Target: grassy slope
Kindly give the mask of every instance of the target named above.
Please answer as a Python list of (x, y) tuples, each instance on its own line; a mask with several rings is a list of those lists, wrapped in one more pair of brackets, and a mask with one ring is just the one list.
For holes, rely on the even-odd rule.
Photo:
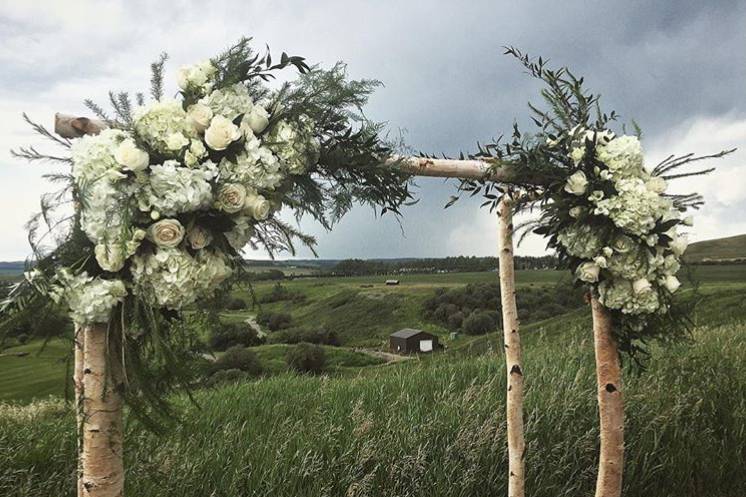
[(690, 261), (700, 261), (704, 259), (714, 260), (731, 259), (746, 259), (746, 234), (736, 236), (698, 242), (691, 244), (687, 250), (685, 258)]
[[(285, 375), (198, 393), (199, 410), (180, 400), (185, 409), (179, 429), (161, 438), (144, 432), (136, 425), (129, 425), (127, 441), (128, 495), (189, 497), (250, 495), (297, 496), (341, 495), (488, 496), (505, 494), (504, 375), (499, 355), (472, 357), (448, 354), (385, 368), (370, 368), (353, 377), (314, 378)], [(648, 371), (641, 373), (626, 372), (627, 446), (625, 496), (730, 497), (746, 493), (746, 448), (742, 442), (746, 427), (746, 288), (709, 286), (698, 315), (710, 325), (699, 330), (694, 343), (654, 349)], [(592, 345), (583, 315), (577, 312), (574, 318), (549, 320), (525, 335), (526, 400), (528, 488), (532, 497), (592, 495), (597, 451), (597, 430)], [(43, 406), (0, 410), (0, 446), (9, 449), (0, 451), (0, 496), (69, 496), (74, 485), (75, 445), (73, 414), (61, 407)]]
[[(50, 341), (42, 348), (43, 341), (34, 341), (22, 346), (13, 347), (2, 351), (0, 358), (0, 401), (19, 401), (26, 402), (36, 398), (41, 398), (51, 395), (63, 396), (65, 388), (65, 375), (67, 371), (67, 358), (69, 357), (70, 341), (56, 339)], [(25, 357), (17, 357), (11, 354), (27, 352)]]

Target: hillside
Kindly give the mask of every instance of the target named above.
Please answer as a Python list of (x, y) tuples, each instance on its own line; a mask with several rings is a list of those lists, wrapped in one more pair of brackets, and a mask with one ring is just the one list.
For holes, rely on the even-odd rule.
[[(126, 445), (127, 493), (146, 497), (265, 495), (279, 497), (403, 495), (441, 497), (505, 495), (504, 373), (501, 356), (488, 353), (476, 356), (448, 353), (386, 367), (367, 368), (355, 375), (314, 377), (283, 374), (256, 382), (238, 383), (196, 392), (197, 407), (185, 398), (177, 399), (182, 414), (177, 429), (163, 436), (152, 434), (130, 421)], [(690, 342), (652, 348), (647, 371), (625, 370), (626, 438), (625, 496), (731, 497), (746, 492), (746, 456), (740, 435), (746, 431), (746, 285), (706, 285), (697, 317), (701, 327)], [(575, 312), (572, 316), (556, 318), (525, 328), (527, 486), (532, 496), (592, 495), (597, 455), (597, 427), (592, 342), (588, 335), (587, 313)], [(18, 497), (67, 495), (74, 486), (75, 458), (74, 412), (60, 402), (51, 401), (26, 407), (0, 407), (0, 461), (0, 495)]]
[(692, 243), (688, 248), (685, 254), (685, 260), (693, 263), (712, 262), (716, 262), (720, 261), (725, 262), (746, 261), (746, 234), (735, 236), (703, 241)]

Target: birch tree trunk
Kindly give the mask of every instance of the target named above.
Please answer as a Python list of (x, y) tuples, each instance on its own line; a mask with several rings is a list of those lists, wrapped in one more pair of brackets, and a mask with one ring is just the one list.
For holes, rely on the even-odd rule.
[(498, 226), (499, 272), (507, 381), (506, 410), (509, 468), (508, 497), (524, 497), (525, 489), (525, 471), (524, 460), (525, 446), (523, 424), (523, 377), (518, 316), (517, 312), (513, 252), (513, 228), (512, 217), (513, 203), (511, 198), (505, 195), (498, 205)]
[(600, 428), (600, 447), (599, 466), (595, 497), (617, 497), (621, 496), (624, 456), (624, 419), (620, 364), (617, 344), (612, 334), (613, 326), (610, 312), (592, 296), (591, 301), (593, 322)]
[(109, 358), (115, 357), (116, 352), (109, 350), (109, 331), (106, 324), (96, 324), (83, 327), (84, 341), (84, 381), (82, 457), (83, 477), (82, 485), (83, 497), (121, 497), (123, 493), (124, 474), (123, 461), (123, 424), (122, 413), (123, 401), (119, 391), (121, 387), (121, 373), (118, 364)]
[(77, 497), (83, 497), (83, 468), (82, 457), (83, 453), (82, 448), (83, 419), (84, 379), (84, 329), (76, 324), (74, 339), (74, 364), (73, 381), (75, 397), (76, 428), (78, 465), (77, 463)]

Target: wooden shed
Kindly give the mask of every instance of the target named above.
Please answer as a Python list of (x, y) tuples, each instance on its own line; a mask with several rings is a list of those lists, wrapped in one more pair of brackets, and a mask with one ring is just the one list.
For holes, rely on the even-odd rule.
[(401, 354), (416, 353), (428, 353), (434, 351), (438, 346), (438, 340), (436, 336), (421, 330), (406, 328), (390, 334), (390, 351)]

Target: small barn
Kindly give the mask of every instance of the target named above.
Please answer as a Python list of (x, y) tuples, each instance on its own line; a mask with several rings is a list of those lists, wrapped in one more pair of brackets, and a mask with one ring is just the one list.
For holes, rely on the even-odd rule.
[(390, 334), (390, 350), (395, 353), (403, 354), (414, 353), (428, 353), (433, 351), (438, 348), (438, 340), (436, 336), (421, 330), (406, 328)]

